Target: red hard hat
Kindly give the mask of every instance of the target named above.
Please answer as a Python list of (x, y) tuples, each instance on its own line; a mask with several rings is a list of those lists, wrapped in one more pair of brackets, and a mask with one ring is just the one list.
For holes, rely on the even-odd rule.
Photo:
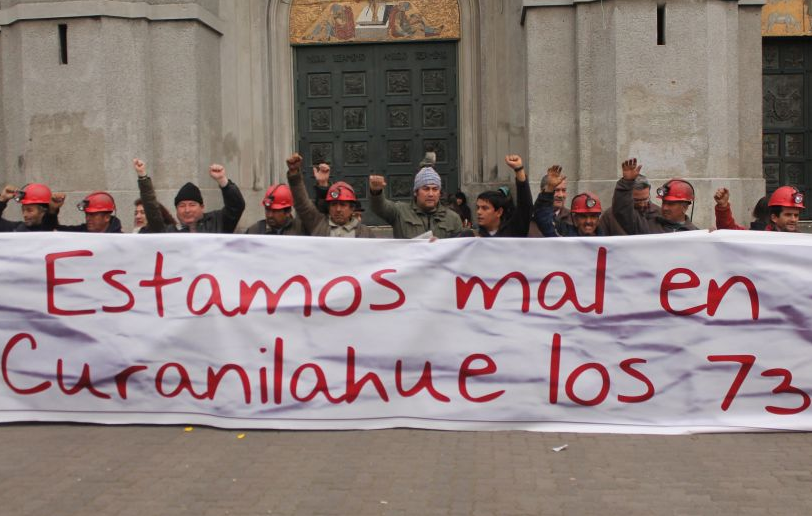
[(357, 199), (353, 188), (347, 182), (339, 181), (330, 186), (327, 192), (326, 200), (329, 202), (334, 201), (344, 201), (355, 202)]
[(782, 186), (775, 190), (768, 201), (768, 206), (778, 206), (804, 209), (804, 194), (799, 191), (793, 186)]
[(681, 179), (672, 179), (660, 188), (657, 191), (657, 198), (664, 201), (679, 202), (687, 202), (692, 203), (694, 200), (694, 187), (688, 182)]
[(602, 214), (602, 208), (599, 200), (597, 196), (590, 192), (584, 192), (573, 197), (570, 210), (572, 213), (579, 214), (587, 214), (589, 213)]
[(293, 200), (291, 191), (288, 185), (280, 184), (274, 184), (268, 188), (262, 201), (263, 206), (267, 209), (271, 209), (276, 210), (290, 208), (293, 204)]
[(114, 212), (116, 209), (115, 203), (113, 198), (109, 193), (101, 191), (91, 193), (87, 196), (81, 202), (77, 204), (77, 209), (86, 213)]
[(23, 205), (34, 204), (43, 204), (47, 205), (50, 203), (52, 196), (51, 190), (44, 184), (30, 183), (19, 190), (15, 196), (15, 200)]

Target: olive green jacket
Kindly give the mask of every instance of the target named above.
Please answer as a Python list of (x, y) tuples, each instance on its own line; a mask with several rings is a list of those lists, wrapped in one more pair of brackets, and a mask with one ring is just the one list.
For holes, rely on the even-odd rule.
[(407, 239), (417, 237), (431, 230), (436, 238), (446, 238), (458, 236), (462, 229), (462, 221), (457, 213), (441, 205), (435, 211), (428, 213), (424, 212), (417, 207), (415, 203), (396, 202), (386, 199), (382, 192), (378, 194), (371, 194), (371, 208), (373, 212), (392, 226), (394, 239)]

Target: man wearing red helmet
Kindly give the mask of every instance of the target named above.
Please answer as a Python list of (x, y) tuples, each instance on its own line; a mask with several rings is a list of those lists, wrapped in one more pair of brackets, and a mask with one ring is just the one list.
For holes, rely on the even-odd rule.
[(293, 197), (290, 188), (284, 184), (274, 184), (268, 188), (262, 200), (265, 211), (265, 219), (258, 221), (246, 230), (245, 234), (280, 235), (305, 235), (300, 219), (292, 215)]
[(782, 186), (775, 190), (771, 196), (768, 202), (770, 213), (770, 223), (767, 227), (766, 231), (794, 232), (798, 232), (798, 222), (801, 210), (805, 208), (804, 203), (804, 194), (792, 186)]
[(174, 198), (178, 225), (169, 225), (164, 222), (151, 180), (147, 174), (144, 161), (136, 158), (133, 162), (138, 178), (138, 185), (147, 220), (147, 230), (141, 232), (156, 233), (219, 233), (228, 234), (234, 232), (245, 208), (245, 203), (239, 188), (227, 176), (224, 167), (218, 164), (212, 164), (209, 168), (209, 175), (219, 186), (223, 200), (224, 208), (206, 213), (201, 191), (197, 185), (187, 181), (179, 190)]
[[(108, 192), (98, 191), (90, 194), (77, 204), (77, 209), (85, 214), (85, 223), (80, 225), (57, 225), (57, 231), (74, 232), (109, 233), (122, 233), (122, 226), (120, 220), (113, 214), (116, 210), (115, 202), (113, 198)], [(62, 201), (56, 205), (56, 212), (61, 207)]]
[(54, 198), (50, 189), (45, 184), (31, 183), (19, 189), (7, 185), (0, 194), (0, 214), (1, 216), (9, 200), (13, 198), (21, 204), (21, 208), (23, 220), (19, 222), (10, 221), (0, 218), (0, 231), (9, 232), (53, 231), (57, 223), (56, 218), (50, 210), (50, 205)]
[(557, 187), (567, 179), (562, 173), (562, 167), (555, 165), (547, 170), (544, 190), (540, 193), (535, 218), (544, 237), (604, 236), (597, 224), (602, 212), (600, 201), (596, 195), (590, 192), (583, 192), (572, 198), (570, 209), (571, 222), (565, 220), (556, 224), (554, 196)]
[(660, 215), (653, 218), (648, 218), (643, 214), (634, 209), (634, 199), (632, 193), (635, 180), (639, 175), (643, 165), (638, 165), (637, 159), (629, 159), (621, 164), (622, 176), (618, 181), (614, 192), (612, 209), (615, 218), (625, 232), (629, 235), (667, 233), (698, 229), (692, 222), (688, 215), (688, 210), (694, 200), (694, 188), (689, 182), (682, 179), (671, 179), (667, 183), (657, 190), (658, 198), (662, 200)]
[(354, 190), (350, 185), (342, 181), (337, 182), (330, 186), (326, 195), (326, 200), (328, 204), (328, 215), (323, 214), (317, 209), (312, 200), (308, 197), (301, 172), (302, 158), (299, 154), (293, 154), (287, 161), (288, 170), (287, 176), (293, 197), (294, 206), (306, 234), (313, 236), (320, 236), (354, 238), (375, 238), (370, 228), (362, 224), (353, 214), (357, 200)]

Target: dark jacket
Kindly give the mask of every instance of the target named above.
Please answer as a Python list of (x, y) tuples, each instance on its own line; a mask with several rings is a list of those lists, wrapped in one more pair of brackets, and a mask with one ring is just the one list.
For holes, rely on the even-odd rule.
[(245, 231), (245, 234), (278, 235), (293, 235), (291, 236), (307, 235), (302, 224), (300, 219), (298, 218), (292, 218), (287, 225), (279, 229), (270, 228), (266, 223), (265, 219), (259, 220)]
[(521, 182), (517, 178), (516, 182), (516, 189), (517, 205), (515, 210), (508, 220), (504, 220), (495, 234), (491, 235), (486, 231), (480, 228), (478, 233), (480, 237), (526, 237), (528, 233), (531, 218), (533, 202), (528, 180)]
[(25, 225), (23, 221), (11, 221), (1, 218), (2, 214), (7, 206), (7, 201), (5, 202), (0, 202), (0, 232), (45, 232), (54, 231), (57, 224), (57, 217), (49, 212), (45, 214), (40, 225), (30, 227)]
[[(532, 209), (533, 213), (527, 236), (531, 238), (539, 238), (544, 236), (541, 227), (540, 222), (536, 219), (535, 214), (541, 206), (541, 193), (539, 193)], [(560, 226), (567, 223), (571, 224), (570, 210), (563, 206), (553, 220), (556, 227)]]
[(605, 236), (599, 226), (595, 235), (581, 235), (574, 224), (568, 221), (563, 221), (558, 224), (555, 223), (555, 217), (553, 204), (554, 198), (554, 192), (546, 192), (542, 191), (539, 195), (536, 205), (538, 207), (534, 214), (535, 219), (544, 237), (567, 237), (590, 236)]
[(699, 229), (689, 220), (682, 224), (675, 223), (668, 221), (661, 216), (657, 216), (652, 219), (648, 219), (634, 209), (632, 191), (634, 182), (620, 178), (617, 183), (613, 197), (612, 212), (617, 221), (626, 233), (630, 235), (667, 233)]
[[(598, 223), (598, 228), (604, 236), (625, 236), (627, 234), (617, 221), (614, 215), (611, 207), (603, 211)], [(662, 215), (661, 214), (660, 207), (653, 203), (649, 203), (649, 206), (644, 215), (648, 221)]]
[[(78, 225), (57, 225), (55, 230), (65, 232), (87, 232), (87, 224), (85, 223)], [(122, 225), (120, 220), (116, 216), (112, 216), (107, 229), (104, 233), (122, 233)]]
[[(330, 237), (330, 227), (329, 216), (319, 211), (307, 194), (302, 175), (300, 171), (288, 171), (287, 177), (294, 201), (294, 207), (296, 211), (297, 217), (301, 222), (306, 234), (313, 236)], [(363, 224), (358, 223), (355, 229), (355, 238), (374, 238), (374, 234), (371, 229)]]
[[(239, 189), (230, 179), (226, 186), (221, 188), (223, 198), (224, 208), (204, 213), (203, 217), (197, 222), (196, 230), (200, 233), (233, 233), (245, 208), (245, 202)], [(168, 225), (164, 224), (155, 192), (150, 177), (138, 178), (138, 185), (147, 220), (146, 230), (140, 233), (167, 233), (190, 232), (189, 228), (180, 224), (174, 225)]]

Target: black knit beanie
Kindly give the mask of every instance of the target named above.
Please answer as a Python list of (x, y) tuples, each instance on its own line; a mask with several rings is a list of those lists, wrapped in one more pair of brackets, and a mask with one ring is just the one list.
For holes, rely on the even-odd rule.
[(199, 188), (191, 182), (187, 182), (186, 184), (182, 186), (175, 197), (174, 202), (176, 207), (181, 201), (195, 201), (201, 204), (203, 204), (202, 194)]

